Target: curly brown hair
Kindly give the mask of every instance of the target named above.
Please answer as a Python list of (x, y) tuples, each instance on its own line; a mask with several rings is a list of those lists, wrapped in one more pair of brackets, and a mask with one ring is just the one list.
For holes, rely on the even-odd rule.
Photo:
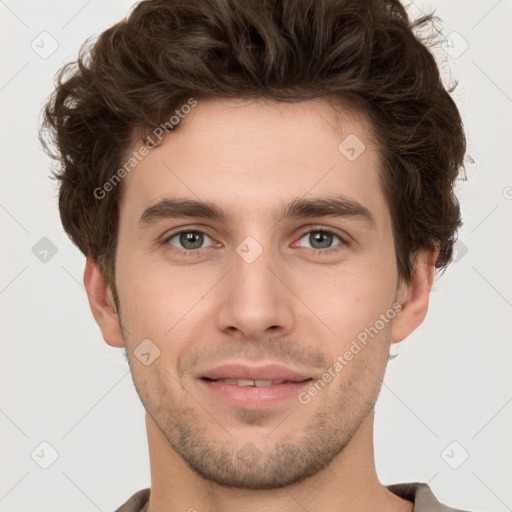
[(367, 115), (378, 141), (384, 166), (380, 178), (392, 219), (399, 278), (410, 279), (415, 255), (420, 248), (440, 249), (435, 268), (444, 269), (451, 260), (457, 229), (462, 225), (459, 204), (452, 188), (465, 159), (466, 143), (462, 122), (455, 103), (442, 83), (434, 55), (416, 30), (438, 19), (430, 13), (412, 22), (399, 0), (144, 0), (123, 20), (102, 33), (93, 45), (89, 40), (82, 45), (77, 61), (66, 64), (56, 76), (56, 88), (44, 108), (40, 139), (46, 151), (59, 162), (60, 169), (51, 173), (60, 181), (59, 208), (64, 229), (81, 251), (99, 261), (115, 297), (115, 261), (122, 182), (100, 201), (93, 192), (104, 185), (119, 167), (139, 128), (146, 134), (169, 119), (169, 115), (190, 98), (267, 98), (289, 102), (320, 98), (356, 103)]

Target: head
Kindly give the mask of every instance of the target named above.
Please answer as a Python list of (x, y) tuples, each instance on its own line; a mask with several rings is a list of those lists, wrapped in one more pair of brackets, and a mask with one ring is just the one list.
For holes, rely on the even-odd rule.
[[(150, 417), (174, 451), (198, 473), (221, 484), (255, 488), (270, 488), (297, 481), (323, 468), (346, 447), (373, 410), (388, 359), (390, 344), (406, 338), (425, 318), (434, 271), (447, 268), (461, 218), (453, 187), (463, 161), (466, 143), (458, 110), (442, 83), (431, 51), (414, 35), (414, 26), (398, 1), (236, 0), (150, 0), (139, 3), (129, 17), (101, 34), (96, 43), (83, 45), (78, 61), (61, 69), (56, 90), (45, 109), (44, 127), (57, 147), (60, 213), (65, 231), (88, 259), (84, 279), (94, 315), (108, 344), (125, 348), (135, 384)], [(332, 377), (321, 392), (305, 389), (297, 400), (261, 410), (209, 403), (202, 376), (215, 365), (236, 361), (287, 364), (317, 382)], [(240, 454), (249, 439), (260, 463), (245, 465)], [(159, 355), (147, 366), (136, 355), (143, 339), (153, 355)], [(289, 418), (275, 430), (276, 418), (289, 411)], [(415, 22), (418, 27), (432, 18), (427, 16)]]

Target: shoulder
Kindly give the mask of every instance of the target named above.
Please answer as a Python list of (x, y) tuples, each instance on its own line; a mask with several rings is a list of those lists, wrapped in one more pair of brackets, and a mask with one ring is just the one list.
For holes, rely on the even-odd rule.
[(414, 503), (414, 507), (413, 512), (471, 512), (453, 508), (439, 502), (430, 488), (427, 483), (415, 482), (410, 483), (402, 483), (387, 485), (386, 488), (391, 492)]
[(142, 512), (146, 505), (149, 500), (150, 488), (146, 488), (139, 491), (134, 494), (123, 504), (114, 512)]

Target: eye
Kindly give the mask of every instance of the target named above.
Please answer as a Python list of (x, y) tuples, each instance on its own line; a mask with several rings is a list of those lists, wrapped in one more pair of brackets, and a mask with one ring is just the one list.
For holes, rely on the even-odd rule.
[[(211, 237), (201, 230), (187, 229), (183, 229), (165, 238), (162, 243), (168, 245), (174, 246), (179, 253), (190, 255), (195, 255), (200, 253), (202, 249), (205, 249), (204, 243), (209, 240), (211, 246), (213, 241)], [(341, 250), (349, 243), (335, 232), (327, 229), (316, 229), (304, 232), (298, 242), (299, 244), (304, 240), (309, 244), (314, 254), (324, 254), (334, 252)], [(332, 245), (336, 238), (340, 242), (333, 247)]]
[[(206, 238), (212, 241), (212, 239), (205, 233), (201, 231), (195, 230), (183, 230), (173, 234), (164, 240), (164, 242), (183, 250), (184, 252), (197, 250), (203, 248), (202, 246)], [(177, 244), (172, 242), (173, 239), (177, 239)]]
[[(348, 244), (341, 236), (329, 230), (325, 230), (315, 229), (307, 232), (303, 234), (299, 241), (306, 240), (306, 242), (311, 244), (311, 247), (315, 253), (324, 253), (337, 251), (341, 249), (339, 246), (344, 246)], [(342, 242), (331, 248), (334, 239), (337, 239)]]

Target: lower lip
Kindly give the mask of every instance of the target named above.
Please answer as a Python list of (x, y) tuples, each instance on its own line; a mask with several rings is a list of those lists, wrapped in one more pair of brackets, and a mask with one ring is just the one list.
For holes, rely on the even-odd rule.
[(198, 379), (211, 393), (230, 405), (237, 407), (252, 409), (257, 409), (267, 407), (278, 403), (286, 399), (297, 396), (300, 391), (311, 383), (312, 379), (301, 382), (289, 382), (268, 386), (257, 387), (255, 386), (239, 386), (223, 382), (202, 379)]

